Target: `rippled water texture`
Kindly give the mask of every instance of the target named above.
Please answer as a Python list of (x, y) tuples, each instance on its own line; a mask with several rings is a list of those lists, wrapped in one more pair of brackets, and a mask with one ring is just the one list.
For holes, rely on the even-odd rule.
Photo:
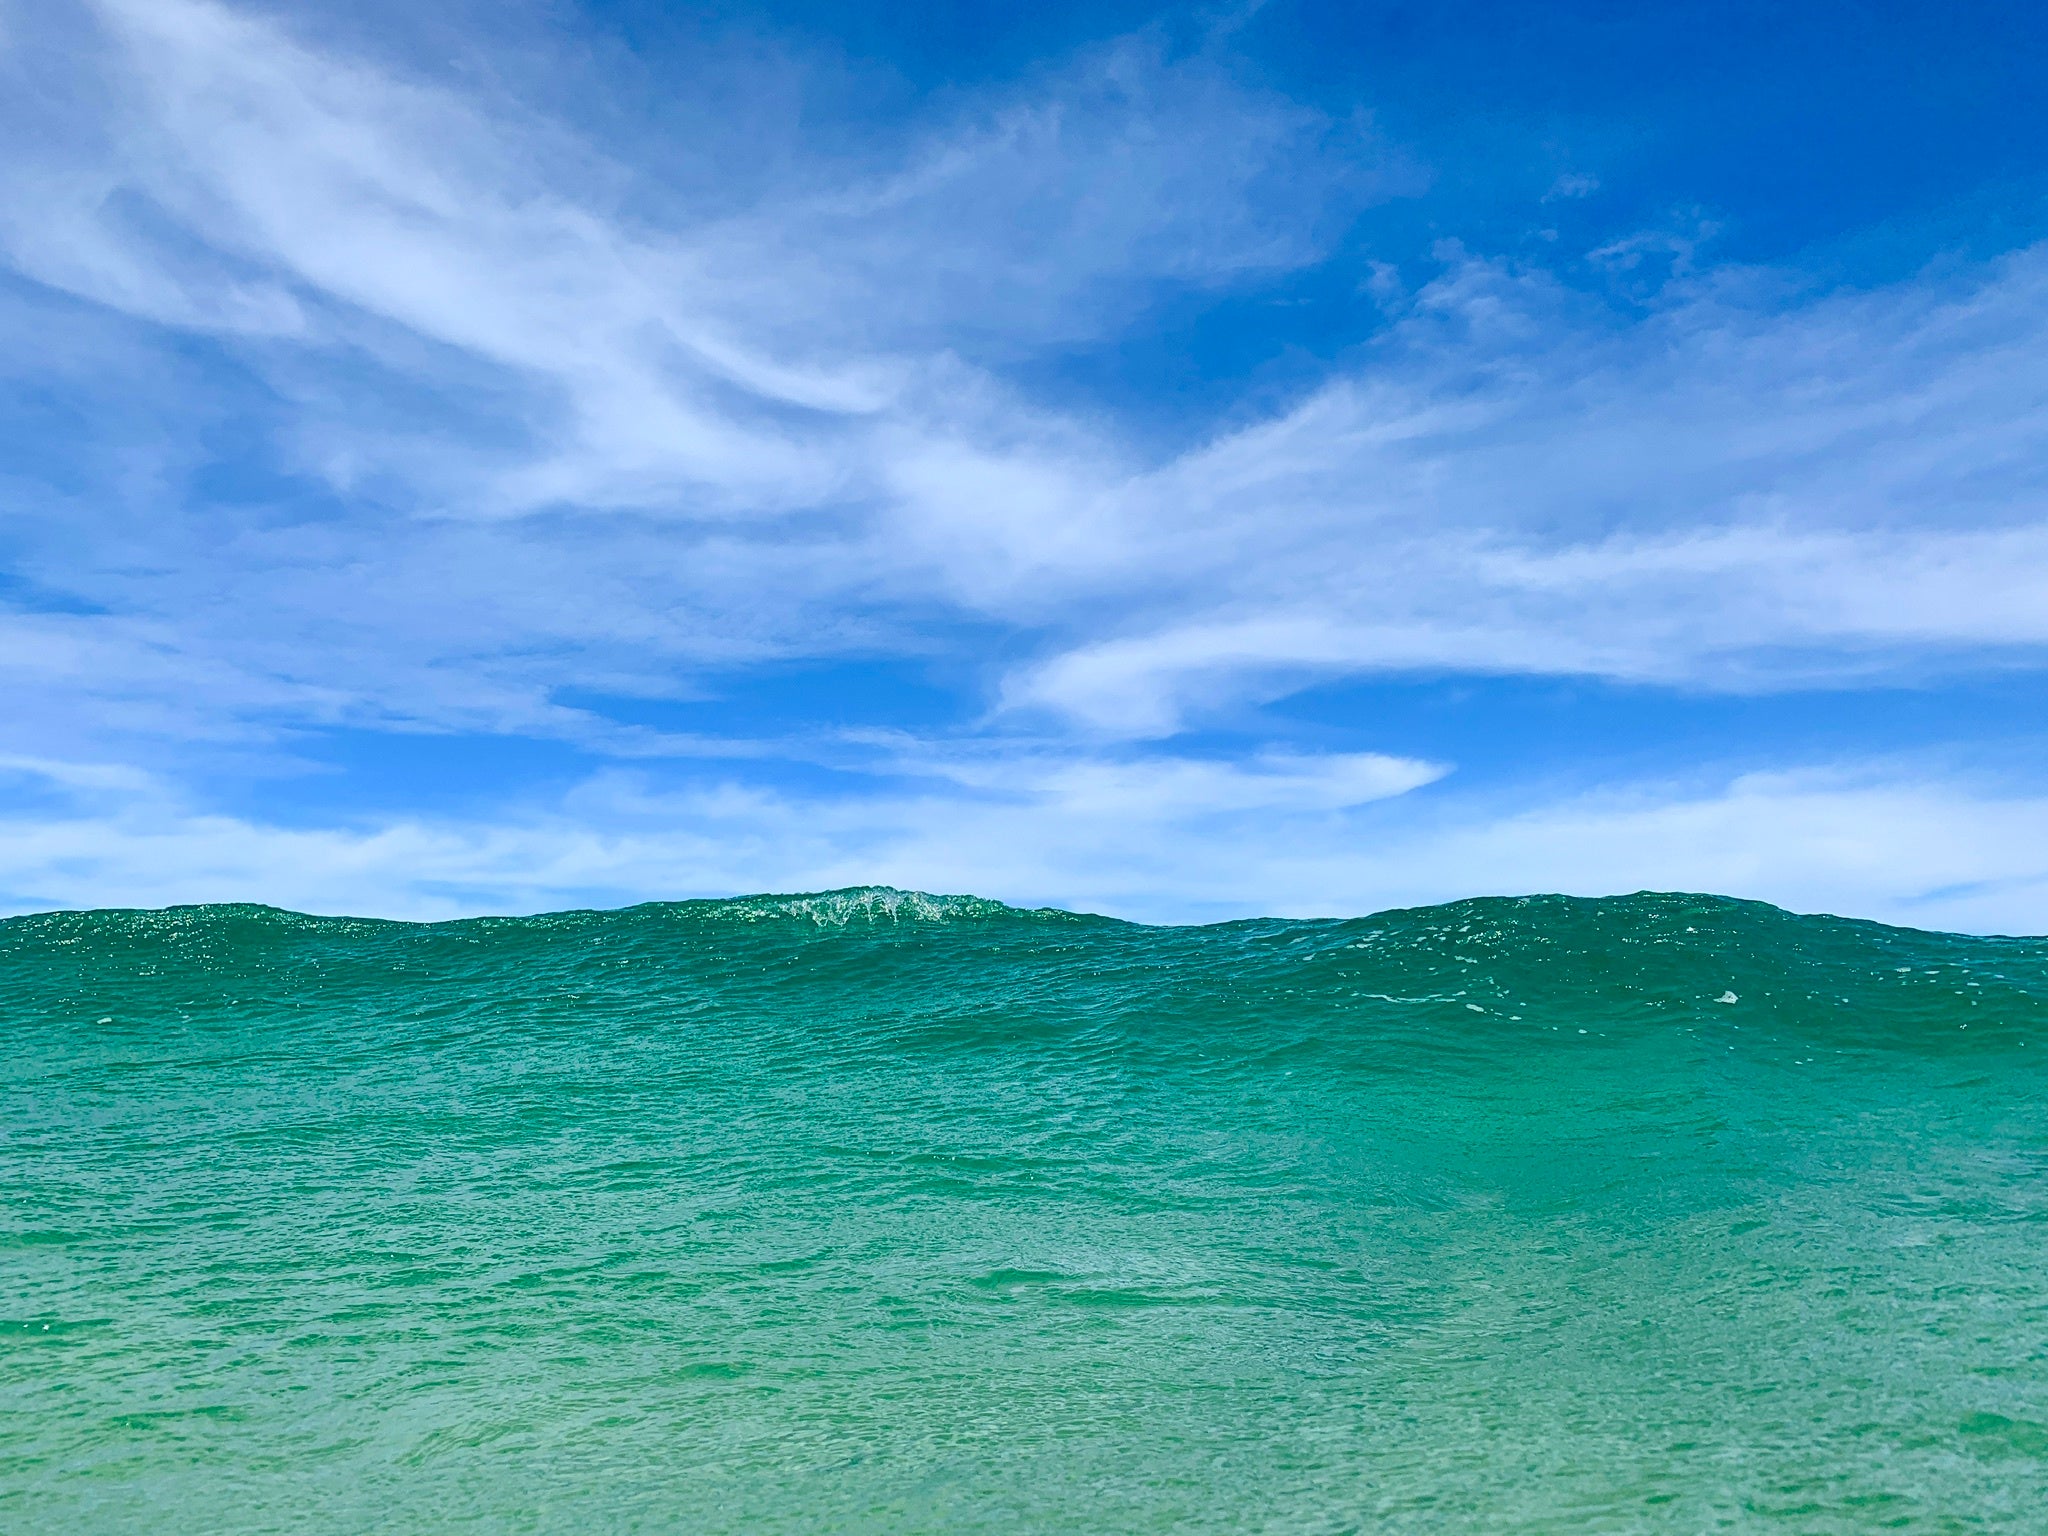
[(1314, 1532), (2048, 1530), (2048, 942), (1935, 937), (1703, 898), (1487, 901), (1357, 920), (1168, 929), (875, 891), (424, 926), (318, 919), (247, 907), (38, 916), (1, 923), (0, 1526), (16, 1531)]

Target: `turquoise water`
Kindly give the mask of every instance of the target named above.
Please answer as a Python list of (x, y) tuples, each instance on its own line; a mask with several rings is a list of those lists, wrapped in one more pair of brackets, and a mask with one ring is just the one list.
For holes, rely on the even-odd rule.
[(1167, 929), (868, 891), (428, 925), (309, 918), (250, 906), (26, 917), (1, 923), (0, 1527), (13, 1531), (1320, 1532), (2048, 1531), (2048, 941), (1930, 936), (1702, 897), (1482, 901), (1355, 920)]

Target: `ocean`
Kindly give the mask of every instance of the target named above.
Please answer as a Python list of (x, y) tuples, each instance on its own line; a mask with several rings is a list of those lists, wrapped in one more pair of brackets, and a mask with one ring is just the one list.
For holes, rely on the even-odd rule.
[(1938, 936), (1693, 895), (1483, 900), (1361, 918), (1171, 928), (871, 889), (427, 925), (303, 916), (247, 905), (38, 915), (0, 922), (0, 1529), (22, 1532), (1363, 1532), (2048, 1531), (2048, 940)]

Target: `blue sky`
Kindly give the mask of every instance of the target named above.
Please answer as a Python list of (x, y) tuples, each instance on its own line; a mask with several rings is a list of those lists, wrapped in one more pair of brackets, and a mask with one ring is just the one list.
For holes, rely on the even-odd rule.
[(1699, 888), (1931, 927), (2041, 932), (2048, 911), (2048, 25), (2019, 5), (1060, 5), (246, 4), (40, 0), (0, 5), (0, 908), (258, 899), (311, 910), (431, 917), (878, 881), (1165, 920), (1334, 913), (1492, 893)]

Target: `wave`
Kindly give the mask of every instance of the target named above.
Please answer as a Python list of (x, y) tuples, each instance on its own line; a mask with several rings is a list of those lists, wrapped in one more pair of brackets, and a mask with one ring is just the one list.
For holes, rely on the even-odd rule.
[(1493, 898), (1358, 917), (1159, 927), (960, 897), (866, 888), (427, 924), (310, 916), (250, 905), (40, 914), (0, 921), (0, 1266), (4, 1266), (0, 1507), (23, 1529), (684, 1529), (707, 1532), (1704, 1530), (1778, 1521), (1801, 1530), (2027, 1528), (2048, 1501), (2041, 1233), (2048, 1228), (2048, 942), (1921, 933), (1701, 895)]

